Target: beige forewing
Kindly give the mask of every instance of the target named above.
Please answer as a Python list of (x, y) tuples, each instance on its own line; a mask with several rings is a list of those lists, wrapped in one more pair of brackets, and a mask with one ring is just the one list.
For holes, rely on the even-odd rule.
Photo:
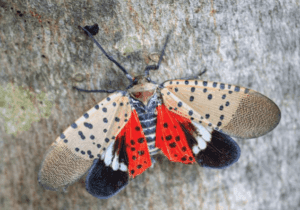
[(130, 118), (131, 114), (131, 106), (129, 102), (129, 98), (121, 93), (112, 94), (103, 100), (77, 120), (77, 121), (64, 131), (62, 135), (52, 144), (45, 157), (39, 172), (39, 182), (46, 188), (55, 190), (55, 189), (66, 186), (74, 182), (86, 173), (91, 166), (95, 158), (99, 158), (102, 152), (111, 144)]
[(275, 128), (280, 120), (280, 111), (276, 104), (265, 96), (255, 91), (243, 87), (221, 83), (196, 80), (172, 80), (164, 83), (164, 88), (160, 91), (163, 95), (163, 102), (168, 108), (174, 112), (192, 120), (192, 121), (203, 124), (203, 126), (217, 130), (221, 130), (229, 135), (244, 138), (254, 138), (265, 134)]

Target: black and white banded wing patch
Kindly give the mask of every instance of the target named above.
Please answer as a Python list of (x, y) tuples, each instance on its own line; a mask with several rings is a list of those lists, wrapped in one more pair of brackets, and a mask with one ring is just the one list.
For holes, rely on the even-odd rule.
[(85, 174), (92, 165), (94, 160), (101, 157), (101, 156), (109, 147), (112, 142), (115, 142), (116, 137), (130, 118), (131, 114), (131, 106), (129, 103), (129, 98), (121, 92), (110, 95), (95, 106), (86, 113), (62, 133), (52, 145), (45, 157), (38, 175), (38, 180), (45, 188), (55, 190), (62, 187), (66, 187), (77, 180)]
[(202, 81), (200, 80), (174, 80), (170, 81), (166, 81), (163, 85), (165, 87), (161, 90), (163, 102), (167, 108), (175, 113), (187, 118), (194, 122), (201, 124), (205, 127), (210, 127), (214, 130), (221, 131), (228, 135), (243, 138), (253, 138), (261, 136), (267, 133), (277, 126), (280, 120), (280, 111), (275, 103), (265, 96), (253, 90), (242, 87), (222, 83)]
[(125, 135), (120, 134), (122, 135), (118, 135), (116, 141), (109, 145), (106, 151), (102, 153), (100, 159), (94, 160), (93, 164), (86, 178), (86, 188), (89, 193), (96, 197), (100, 199), (106, 199), (116, 194), (120, 191), (127, 185), (129, 181), (128, 164), (128, 157), (126, 152)]
[(216, 131), (209, 127), (204, 127), (201, 123), (191, 122), (186, 124), (181, 124), (182, 129), (183, 129), (191, 149), (198, 164), (203, 167), (215, 168), (220, 169), (225, 168), (229, 166), (238, 161), (240, 154), (240, 149), (237, 143), (229, 136), (225, 134), (220, 131)]

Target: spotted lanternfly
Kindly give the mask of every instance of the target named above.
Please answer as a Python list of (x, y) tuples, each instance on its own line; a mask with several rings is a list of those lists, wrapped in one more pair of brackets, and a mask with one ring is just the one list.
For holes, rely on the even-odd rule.
[(238, 86), (215, 82), (202, 81), (197, 79), (187, 80), (170, 80), (158, 85), (149, 79), (149, 71), (158, 69), (162, 59), (169, 36), (168, 36), (157, 65), (147, 66), (145, 70), (145, 75), (133, 79), (124, 68), (105, 52), (101, 46), (92, 36), (88, 30), (83, 28), (105, 55), (121, 69), (131, 83), (126, 91), (116, 90), (86, 90), (75, 88), (80, 91), (91, 92), (105, 92), (111, 94), (87, 112), (60, 135), (51, 147), (45, 157), (38, 175), (38, 180), (46, 189), (55, 190), (67, 187), (87, 173), (86, 182), (86, 188), (89, 193), (98, 198), (108, 198), (116, 194), (128, 184), (129, 180), (142, 173), (151, 166), (153, 161), (152, 156), (160, 152), (164, 154), (169, 160), (186, 164), (198, 163), (200, 166), (219, 169), (227, 167), (236, 162), (240, 156), (240, 148), (230, 136), (248, 139), (261, 136), (269, 132), (276, 127), (280, 120), (280, 110), (269, 98), (253, 90)]

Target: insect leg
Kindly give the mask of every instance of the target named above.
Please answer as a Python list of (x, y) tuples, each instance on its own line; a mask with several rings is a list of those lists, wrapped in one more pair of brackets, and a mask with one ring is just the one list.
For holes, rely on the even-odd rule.
[(165, 43), (161, 54), (157, 65), (152, 65), (146, 66), (145, 71), (145, 76), (148, 76), (149, 75), (149, 71), (152, 70), (158, 70), (163, 57), (166, 46), (168, 42), (169, 37), (171, 32), (167, 35), (166, 41)]
[(75, 86), (73, 86), (73, 88), (79, 91), (86, 92), (96, 92), (109, 93), (113, 93), (119, 90), (89, 90), (78, 88)]

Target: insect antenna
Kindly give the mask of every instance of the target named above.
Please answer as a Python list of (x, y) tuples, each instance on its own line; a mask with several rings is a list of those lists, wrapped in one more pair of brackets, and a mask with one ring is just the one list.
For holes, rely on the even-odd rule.
[(168, 42), (169, 37), (171, 33), (171, 31), (167, 36), (166, 41), (165, 43), (161, 54), (157, 65), (152, 65), (146, 66), (145, 71), (145, 76), (147, 77), (149, 75), (149, 71), (152, 70), (158, 70), (163, 57), (166, 46)]
[(86, 29), (80, 26), (79, 27), (83, 29), (94, 42), (100, 49), (108, 59), (117, 65), (123, 72), (126, 76), (128, 80), (132, 83), (133, 83), (133, 79), (131, 75), (127, 72), (127, 70), (123, 67), (111, 56), (106, 53), (106, 52), (99, 43), (95, 40), (90, 32)]

